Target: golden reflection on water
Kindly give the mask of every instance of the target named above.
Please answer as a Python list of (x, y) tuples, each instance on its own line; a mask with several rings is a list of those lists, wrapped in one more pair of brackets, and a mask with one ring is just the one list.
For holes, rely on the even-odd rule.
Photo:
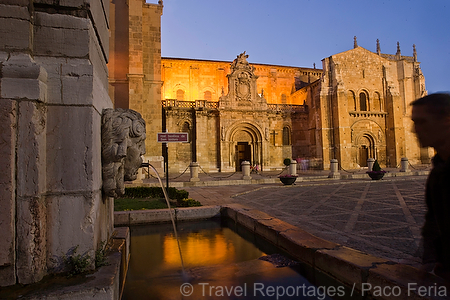
[[(208, 230), (179, 231), (178, 234), (185, 268), (226, 264), (239, 262), (257, 258), (266, 254), (250, 242), (244, 239), (228, 228), (211, 228)], [(130, 269), (132, 276), (154, 277), (172, 272), (177, 272), (181, 270), (181, 262), (177, 242), (173, 233), (157, 233), (153, 232), (145, 235), (134, 235), (131, 239), (131, 252)]]
[[(180, 238), (180, 246), (182, 250), (183, 259), (185, 266), (196, 266), (218, 264), (224, 263), (228, 260), (234, 261), (235, 255), (235, 250), (234, 245), (228, 242), (223, 235), (217, 234), (212, 237), (208, 237), (203, 234), (197, 233), (191, 233), (186, 236)], [(168, 268), (179, 267), (181, 263), (178, 248), (177, 242), (173, 234), (172, 235), (165, 236), (163, 243), (163, 260)]]
[[(147, 300), (228, 299), (276, 299), (273, 297), (262, 297), (254, 292), (263, 285), (268, 288), (280, 287), (311, 286), (310, 282), (300, 274), (298, 269), (275, 267), (272, 263), (258, 259), (267, 253), (279, 253), (267, 241), (260, 239), (240, 228), (231, 229), (216, 221), (204, 221), (197, 223), (187, 223), (178, 225), (178, 234), (187, 276), (182, 274), (177, 242), (170, 226), (146, 226), (131, 228), (131, 257), (122, 299), (126, 300), (143, 299)], [(181, 287), (186, 284), (187, 279), (191, 285), (193, 295), (189, 296), (183, 296)], [(228, 292), (238, 287), (245, 289), (245, 296), (235, 296)]]

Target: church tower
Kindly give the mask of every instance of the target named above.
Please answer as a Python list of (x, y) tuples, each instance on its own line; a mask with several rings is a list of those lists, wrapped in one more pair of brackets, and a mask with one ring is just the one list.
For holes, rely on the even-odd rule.
[(354, 169), (367, 166), (367, 158), (377, 159), (382, 166), (395, 167), (399, 164), (402, 157), (407, 157), (413, 163), (422, 163), (429, 159), (429, 154), (420, 149), (419, 145), (412, 131), (412, 123), (410, 119), (411, 109), (409, 105), (412, 101), (426, 94), (424, 78), (420, 68), (414, 46), (414, 56), (403, 56), (398, 45), (396, 55), (381, 54), (378, 40), (376, 54), (357, 45), (355, 37), (354, 49), (328, 57), (323, 60), (323, 76), (321, 85), (320, 98), (321, 133), (324, 167), (329, 163), (330, 159), (337, 158), (343, 169)]
[(111, 0), (110, 7), (111, 31), (109, 61), (108, 65), (109, 75), (109, 94), (116, 108), (129, 108), (140, 112), (147, 124), (147, 134), (149, 142), (146, 142), (146, 160), (155, 160), (160, 161), (161, 151), (161, 145), (156, 142), (157, 133), (161, 132), (162, 120), (161, 97), (161, 18), (163, 11), (163, 1), (159, 0), (157, 5), (140, 0)]

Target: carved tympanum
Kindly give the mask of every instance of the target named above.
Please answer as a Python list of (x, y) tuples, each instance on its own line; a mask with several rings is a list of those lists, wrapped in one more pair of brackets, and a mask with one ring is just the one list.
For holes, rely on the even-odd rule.
[(137, 176), (137, 172), (142, 163), (141, 155), (145, 154), (145, 141), (146, 135), (145, 122), (138, 112), (128, 109), (103, 109), (101, 130), (102, 128), (102, 166), (103, 188), (105, 195), (112, 197), (122, 196), (125, 192), (124, 181), (135, 180)]

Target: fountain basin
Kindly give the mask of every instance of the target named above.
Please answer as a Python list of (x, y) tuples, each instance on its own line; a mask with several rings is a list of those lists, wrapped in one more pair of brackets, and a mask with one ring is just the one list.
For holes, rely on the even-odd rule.
[[(445, 283), (439, 278), (410, 266), (397, 263), (370, 255), (314, 236), (299, 228), (260, 211), (237, 204), (231, 204), (222, 206), (211, 206), (191, 208), (174, 208), (176, 221), (197, 220), (220, 216), (224, 218), (228, 218), (267, 240), (296, 259), (310, 266), (313, 277), (320, 278), (324, 273), (347, 287), (374, 297), (374, 290), (368, 290), (368, 287), (388, 287), (387, 289), (398, 291), (402, 295), (409, 295), (409, 299), (428, 299), (417, 293), (417, 289), (410, 289), (409, 284), (413, 283), (421, 287), (430, 287), (436, 290)], [(170, 222), (170, 217), (167, 213), (167, 219), (162, 218), (163, 212), (132, 211), (128, 212), (115, 212), (115, 226), (125, 226), (161, 222)], [(388, 299), (389, 297), (377, 296), (376, 299)], [(152, 219), (151, 215), (157, 215), (156, 219)]]

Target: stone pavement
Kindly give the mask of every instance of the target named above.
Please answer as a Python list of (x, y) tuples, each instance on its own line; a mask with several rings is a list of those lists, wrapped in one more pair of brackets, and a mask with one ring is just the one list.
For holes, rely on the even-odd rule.
[(239, 203), (265, 212), (275, 217), (299, 227), (321, 238), (341, 244), (376, 256), (416, 266), (420, 265), (418, 251), (421, 238), (420, 231), (423, 222), (426, 209), (424, 201), (424, 188), (426, 176), (416, 176), (388, 177), (378, 181), (373, 181), (368, 178), (345, 180), (323, 180), (306, 182), (302, 181), (291, 186), (284, 186), (280, 183), (259, 185), (209, 186), (184, 187), (189, 193), (191, 198), (199, 201), (204, 205), (218, 205), (232, 203)]

